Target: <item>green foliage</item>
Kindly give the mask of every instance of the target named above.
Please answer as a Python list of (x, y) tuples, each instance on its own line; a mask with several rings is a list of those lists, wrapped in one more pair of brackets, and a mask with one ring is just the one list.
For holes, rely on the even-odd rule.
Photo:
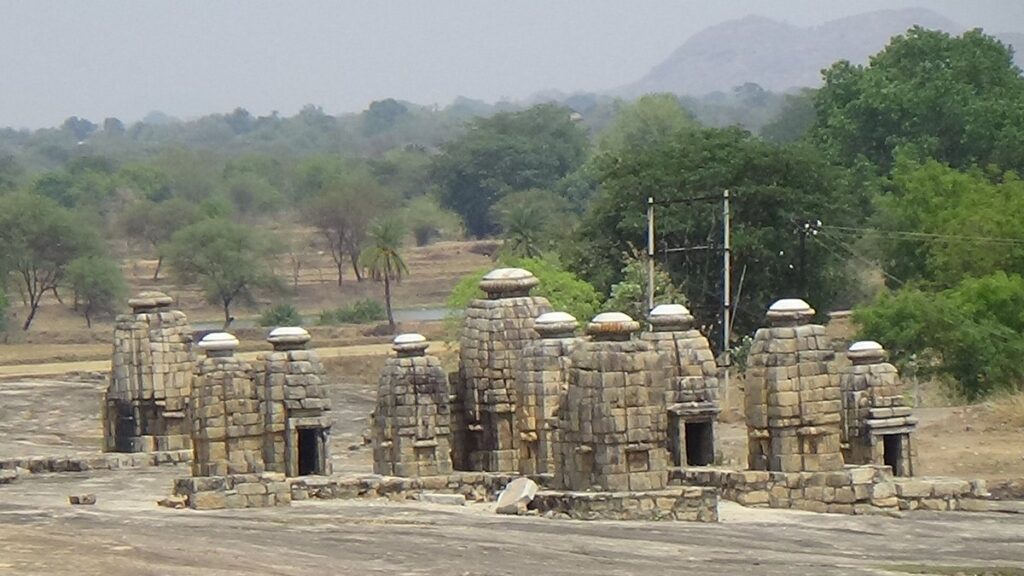
[(16, 279), (28, 301), (30, 309), (22, 328), (27, 331), (37, 312), (43, 293), (54, 290), (63, 283), (68, 266), (79, 257), (100, 254), (102, 249), (98, 234), (86, 224), (84, 219), (49, 199), (32, 194), (20, 193), (0, 197), (0, 270), (5, 270)]
[(259, 320), (259, 325), (265, 327), (300, 326), (303, 324), (303, 319), (297, 308), (293, 305), (289, 303), (280, 303), (272, 306), (261, 313)]
[(6, 293), (2, 286), (0, 286), (0, 333), (6, 332), (9, 327), (9, 302), (7, 298)]
[[(622, 280), (611, 286), (610, 295), (604, 306), (604, 310), (622, 312), (637, 320), (645, 320), (648, 314), (647, 295), (648, 280), (647, 259), (633, 254), (627, 259), (622, 271)], [(654, 278), (654, 305), (665, 304), (687, 304), (686, 296), (673, 284), (671, 277), (660, 267), (656, 264)]]
[(273, 293), (280, 290), (280, 283), (271, 270), (269, 262), (274, 246), (264, 235), (258, 237), (250, 228), (222, 219), (205, 219), (176, 232), (167, 247), (166, 256), (176, 279), (179, 283), (198, 283), (210, 303), (222, 305), (226, 327), (231, 321), (230, 306), (237, 301), (252, 303), (257, 292)]
[(356, 324), (372, 323), (387, 319), (387, 313), (385, 307), (376, 300), (368, 299), (361, 299), (348, 306), (321, 311), (318, 324), (323, 325)]
[[(880, 232), (867, 235), (865, 242), (890, 274), (904, 282), (919, 281), (938, 287), (952, 287), (966, 277), (987, 275), (992, 272), (1024, 273), (1024, 183), (1014, 173), (986, 174), (979, 171), (960, 172), (934, 161), (921, 163), (898, 159), (892, 173), (890, 192), (877, 198), (873, 223)], [(970, 238), (1006, 238), (1021, 240), (1015, 243), (978, 240)]]
[(492, 208), (492, 220), (498, 222), (504, 242), (503, 251), (508, 257), (519, 257), (532, 258), (550, 250), (556, 240), (565, 236), (566, 231), (571, 229), (573, 218), (565, 200), (553, 193), (542, 190), (533, 189), (509, 194), (497, 202)]
[[(720, 193), (727, 188), (732, 195), (732, 270), (746, 277), (735, 323), (738, 334), (760, 325), (764, 309), (777, 298), (798, 295), (809, 299), (818, 309), (829, 310), (845, 283), (844, 258), (810, 240), (806, 246), (807, 294), (803, 289), (799, 269), (797, 222), (820, 219), (830, 225), (851, 225), (865, 212), (867, 191), (856, 185), (850, 173), (830, 165), (813, 149), (801, 145), (774, 146), (737, 129), (703, 129), (682, 127), (644, 150), (599, 150), (590, 165), (602, 188), (577, 230), (575, 242), (564, 244), (563, 255), (571, 268), (605, 294), (622, 279), (627, 257), (647, 242), (647, 197), (668, 201)], [(721, 245), (720, 202), (686, 203), (680, 202), (656, 207), (657, 248)], [(671, 254), (666, 269), (697, 311), (719, 309), (719, 255), (715, 252)]]
[(87, 326), (91, 327), (92, 318), (99, 314), (113, 315), (127, 290), (122, 272), (118, 264), (105, 256), (95, 255), (79, 257), (68, 265), (66, 283), (73, 291), (77, 308), (84, 316)]
[(469, 233), (479, 238), (497, 232), (497, 223), (491, 218), (491, 207), (508, 193), (535, 188), (546, 189), (581, 165), (587, 150), (586, 134), (569, 119), (570, 110), (546, 103), (521, 112), (501, 113), (491, 117), (473, 120), (464, 135), (443, 145), (441, 154), (435, 158), (432, 173), (440, 191), (441, 204), (461, 214)]
[(804, 89), (796, 94), (785, 94), (783, 105), (777, 116), (762, 127), (759, 133), (765, 140), (779, 144), (791, 143), (801, 140), (808, 134), (816, 119), (815, 101), (816, 89)]
[[(141, 200), (127, 205), (119, 217), (122, 229), (129, 238), (141, 240), (148, 244), (159, 253), (162, 248), (171, 238), (176, 231), (193, 223), (200, 217), (197, 210), (191, 203), (179, 198), (173, 198), (159, 203), (148, 200)], [(158, 279), (163, 259), (162, 254), (160, 254), (153, 279)]]
[(951, 288), (933, 293), (910, 287), (883, 297), (875, 304), (855, 311), (855, 319), (862, 327), (861, 336), (879, 341), (889, 350), (897, 364), (907, 370), (909, 362), (914, 362), (917, 372), (924, 377), (936, 376), (949, 378), (957, 391), (973, 401), (999, 390), (1020, 390), (1024, 381), (1024, 367), (1019, 360), (1024, 354), (1024, 279), (1020, 275), (997, 272), (980, 278), (968, 278)]
[(441, 207), (436, 199), (431, 196), (424, 195), (409, 200), (402, 212), (402, 218), (409, 228), (417, 246), (425, 246), (437, 239), (456, 240), (463, 238), (463, 229), (461, 221), (458, 215)]
[[(565, 268), (554, 255), (549, 254), (536, 258), (505, 258), (500, 261), (501, 266), (523, 268), (533, 273), (541, 283), (530, 293), (547, 298), (555, 310), (569, 312), (582, 323), (587, 322), (597, 314), (602, 305), (602, 298), (595, 288)], [(449, 312), (445, 321), (447, 338), (452, 341), (457, 335), (460, 323), (460, 315), (473, 299), (486, 297), (477, 285), (490, 269), (482, 269), (462, 278), (452, 290), (446, 303)]]
[(855, 66), (845, 61), (838, 62), (825, 71), (825, 84), (815, 98), (817, 117), (812, 132), (813, 139), (836, 159), (851, 165), (864, 158), (885, 172), (894, 163), (896, 149), (908, 147), (918, 149), (925, 155), (957, 168), (994, 163), (1006, 169), (1024, 169), (1024, 81), (1008, 47), (976, 29), (957, 37), (941, 32), (914, 27), (904, 35), (895, 37), (883, 51), (872, 57), (868, 66)]
[(670, 94), (649, 94), (641, 97), (632, 103), (622, 105), (613, 124), (601, 134), (598, 146), (599, 153), (612, 157), (623, 154), (639, 154), (646, 150), (656, 150), (663, 146), (680, 132), (695, 128), (697, 124), (690, 114), (682, 107), (676, 97)]

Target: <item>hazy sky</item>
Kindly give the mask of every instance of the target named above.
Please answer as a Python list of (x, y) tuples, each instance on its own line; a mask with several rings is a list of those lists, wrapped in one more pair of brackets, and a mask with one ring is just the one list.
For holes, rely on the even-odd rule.
[(276, 110), (290, 115), (307, 103), (321, 104), (328, 113), (362, 110), (371, 100), (392, 97), (423, 103), (447, 104), (457, 94), (492, 101), (502, 98), (518, 99), (548, 88), (566, 91), (608, 89), (636, 80), (695, 32), (726, 20), (757, 13), (805, 26), (880, 8), (928, 7), (966, 26), (980, 26), (991, 32), (1024, 31), (1024, 0), (618, 0), (559, 1), (555, 0), (402, 0), (292, 0), (288, 1), (142, 0), (0, 0), (0, 126), (34, 127), (57, 124), (72, 114), (98, 122), (110, 115), (131, 122), (156, 109), (182, 118), (245, 107), (257, 115)]

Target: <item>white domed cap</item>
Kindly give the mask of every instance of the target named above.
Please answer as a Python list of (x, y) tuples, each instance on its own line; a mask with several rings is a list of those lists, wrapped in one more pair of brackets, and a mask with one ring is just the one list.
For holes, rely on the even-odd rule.
[(542, 314), (535, 319), (534, 324), (534, 329), (543, 337), (570, 337), (575, 330), (578, 324), (577, 319), (570, 314), (560, 311), (555, 311)]
[(875, 341), (859, 341), (854, 343), (848, 348), (847, 355), (851, 362), (858, 364), (877, 362), (882, 361), (886, 359), (887, 353), (881, 345)]
[(532, 288), (539, 284), (539, 280), (529, 271), (521, 268), (498, 268), (487, 273), (479, 283), (479, 287), (492, 298), (506, 296), (506, 297), (527, 295)]
[(766, 316), (770, 324), (775, 325), (793, 325), (808, 321), (814, 316), (815, 311), (808, 303), (801, 299), (797, 298), (785, 298), (777, 301), (771, 305)]
[(659, 330), (686, 329), (692, 326), (694, 319), (689, 310), (684, 306), (680, 304), (661, 304), (652, 309), (648, 316), (648, 321), (654, 329)]
[(416, 333), (405, 333), (397, 336), (393, 339), (392, 349), (396, 351), (401, 356), (420, 356), (424, 354), (429, 345), (426, 339), (423, 335)]
[(300, 346), (305, 344), (310, 341), (311, 337), (308, 331), (301, 327), (295, 326), (289, 326), (287, 327), (278, 327), (271, 331), (267, 337), (267, 341), (275, 345), (275, 347), (284, 346)]
[(207, 335), (198, 343), (198, 347), (208, 352), (227, 351), (236, 349), (239, 344), (239, 340), (232, 334), (225, 332), (214, 332)]
[(587, 333), (594, 336), (608, 335), (613, 336), (626, 336), (639, 330), (639, 323), (626, 314), (619, 312), (607, 312), (599, 314), (593, 318), (587, 327)]

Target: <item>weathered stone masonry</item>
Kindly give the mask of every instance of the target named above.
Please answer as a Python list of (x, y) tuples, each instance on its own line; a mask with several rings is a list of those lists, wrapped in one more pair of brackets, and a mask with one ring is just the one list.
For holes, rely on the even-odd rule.
[(452, 472), (451, 453), (451, 428), (449, 406), (449, 387), (447, 377), (438, 358), (424, 354), (428, 346), (424, 337), (418, 334), (406, 334), (395, 337), (393, 347), (397, 356), (388, 358), (379, 379), (376, 408), (372, 416), (372, 442), (375, 474), (405, 477), (448, 475)]
[(173, 300), (165, 294), (158, 292), (143, 292), (128, 301), (133, 313), (116, 316), (113, 338), (112, 370), (102, 409), (104, 436), (104, 451), (133, 452), (173, 451), (190, 448), (190, 430), (185, 411), (191, 392), (194, 358), (191, 348), (192, 332), (184, 313), (170, 308)]

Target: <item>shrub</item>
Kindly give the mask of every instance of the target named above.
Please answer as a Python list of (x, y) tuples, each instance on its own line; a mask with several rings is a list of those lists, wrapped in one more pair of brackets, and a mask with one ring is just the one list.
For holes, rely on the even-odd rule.
[(387, 319), (385, 307), (380, 302), (370, 299), (362, 299), (348, 306), (321, 311), (318, 323), (322, 325), (353, 324), (363, 324), (381, 321)]
[(299, 312), (294, 305), (286, 303), (274, 305), (263, 312), (259, 319), (259, 325), (265, 327), (298, 326), (302, 326), (303, 320)]

